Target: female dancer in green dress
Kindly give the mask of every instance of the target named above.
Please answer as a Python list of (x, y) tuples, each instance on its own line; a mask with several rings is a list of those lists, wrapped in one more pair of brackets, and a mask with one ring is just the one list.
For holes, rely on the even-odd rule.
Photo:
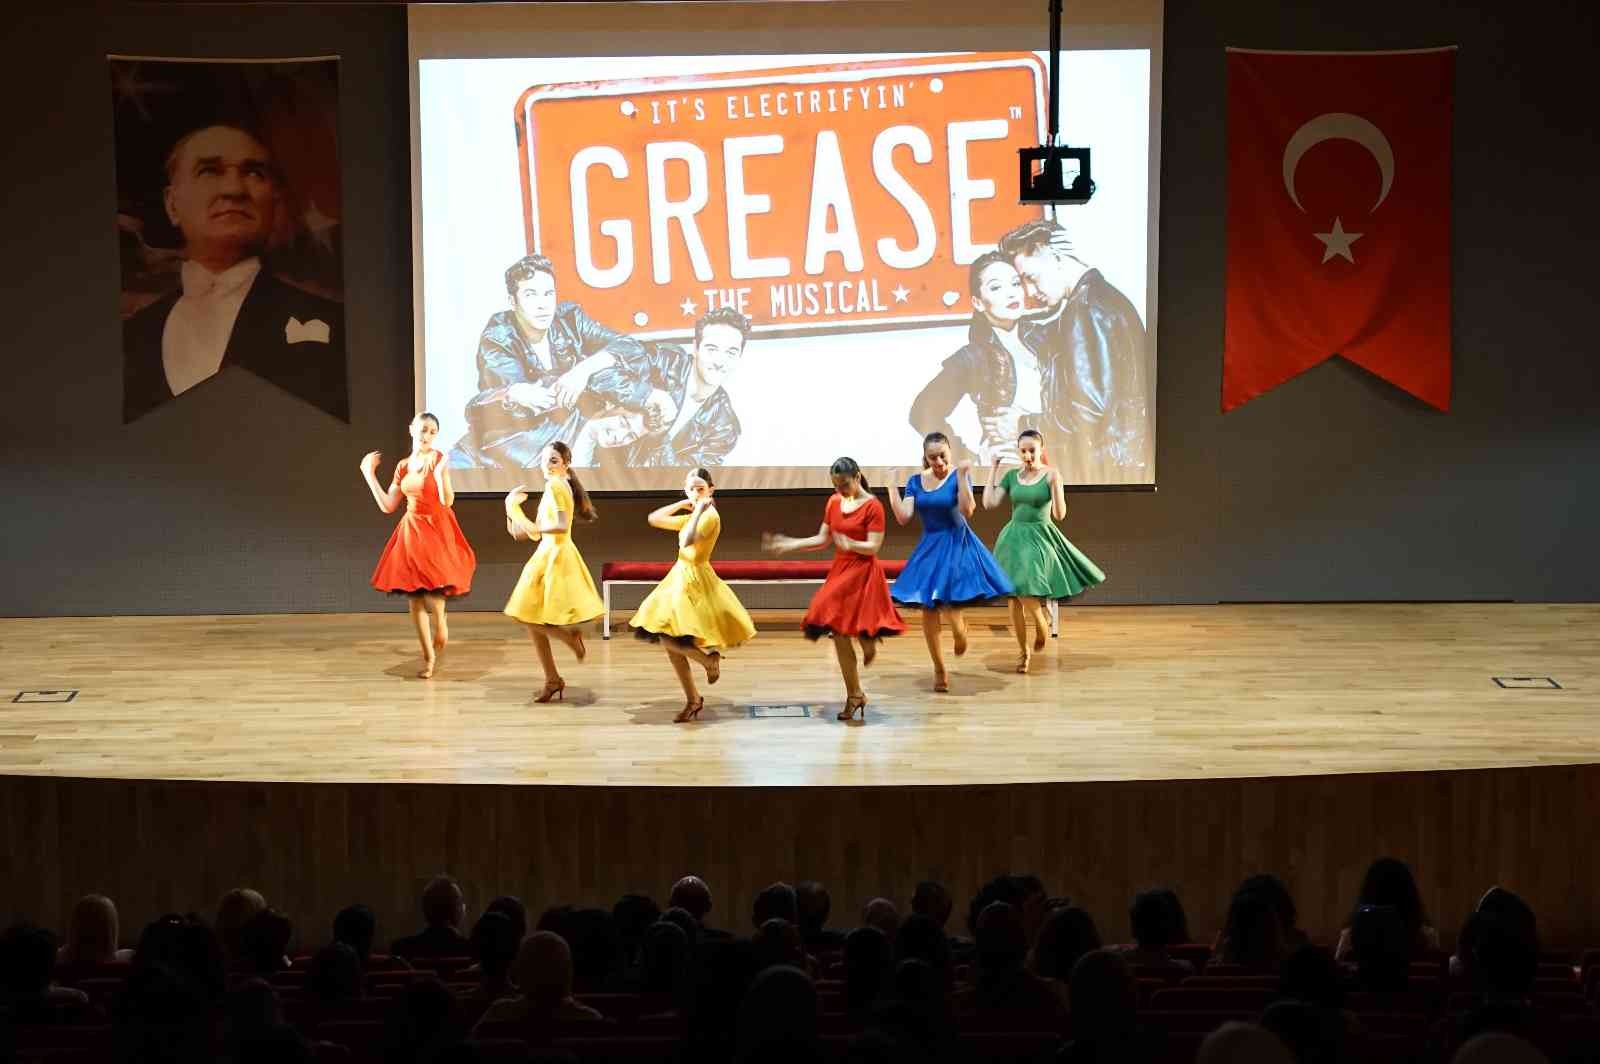
[[(983, 507), (993, 510), (1009, 497), (1014, 513), (995, 541), (994, 556), (1017, 590), (1010, 604), (1013, 628), (1019, 645), (1018, 673), (1028, 673), (1032, 651), (1043, 650), (1049, 625), (1044, 599), (1064, 600), (1104, 581), (1106, 575), (1059, 531), (1054, 523), (1067, 515), (1064, 489), (1058, 470), (1045, 464), (1043, 437), (1036, 429), (1026, 429), (1018, 437), (1017, 452), (1023, 468), (999, 475), (1000, 457), (994, 459), (983, 495)], [(1035, 622), (1035, 636), (1030, 647), (1026, 623), (1030, 615)]]

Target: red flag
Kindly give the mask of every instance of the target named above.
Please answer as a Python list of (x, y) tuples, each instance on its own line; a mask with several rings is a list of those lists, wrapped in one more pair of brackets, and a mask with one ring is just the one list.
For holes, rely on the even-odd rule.
[(1222, 409), (1228, 411), (1334, 355), (1343, 356), (1443, 411), (1450, 395), (1450, 171), (1454, 49), (1366, 54), (1228, 52), (1228, 188), (1225, 340)]

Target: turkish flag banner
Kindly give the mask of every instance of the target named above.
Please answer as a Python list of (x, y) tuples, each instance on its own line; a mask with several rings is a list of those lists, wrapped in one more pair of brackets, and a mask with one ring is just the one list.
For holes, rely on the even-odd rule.
[(1228, 181), (1225, 339), (1222, 410), (1231, 410), (1334, 355), (1345, 357), (1442, 411), (1449, 408), (1451, 364), (1450, 294), (1451, 142), (1455, 49), (1349, 54), (1228, 51)]

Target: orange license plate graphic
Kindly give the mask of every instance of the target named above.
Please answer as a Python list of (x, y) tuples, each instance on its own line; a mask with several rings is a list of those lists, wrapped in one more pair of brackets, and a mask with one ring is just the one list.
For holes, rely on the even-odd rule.
[(1042, 213), (1017, 202), (1018, 148), (1039, 144), (1046, 75), (1033, 53), (992, 53), (533, 86), (521, 94), (516, 112), (527, 244), (555, 262), (563, 299), (576, 299), (597, 320), (644, 337), (683, 335), (706, 310), (729, 304), (751, 316), (760, 331), (837, 330), (867, 325), (949, 322), (970, 317), (966, 266), (1008, 230)]

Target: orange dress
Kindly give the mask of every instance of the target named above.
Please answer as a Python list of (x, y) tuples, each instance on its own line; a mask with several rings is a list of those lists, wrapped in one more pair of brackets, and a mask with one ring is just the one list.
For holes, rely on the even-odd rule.
[(475, 555), (460, 528), (452, 509), (443, 504), (434, 472), (444, 456), (436, 451), (423, 470), (411, 471), (408, 458), (398, 463), (390, 487), (398, 486), (406, 498), (406, 511), (383, 551), (372, 577), (372, 587), (392, 594), (429, 592), (458, 597), (469, 592), (476, 563)]

